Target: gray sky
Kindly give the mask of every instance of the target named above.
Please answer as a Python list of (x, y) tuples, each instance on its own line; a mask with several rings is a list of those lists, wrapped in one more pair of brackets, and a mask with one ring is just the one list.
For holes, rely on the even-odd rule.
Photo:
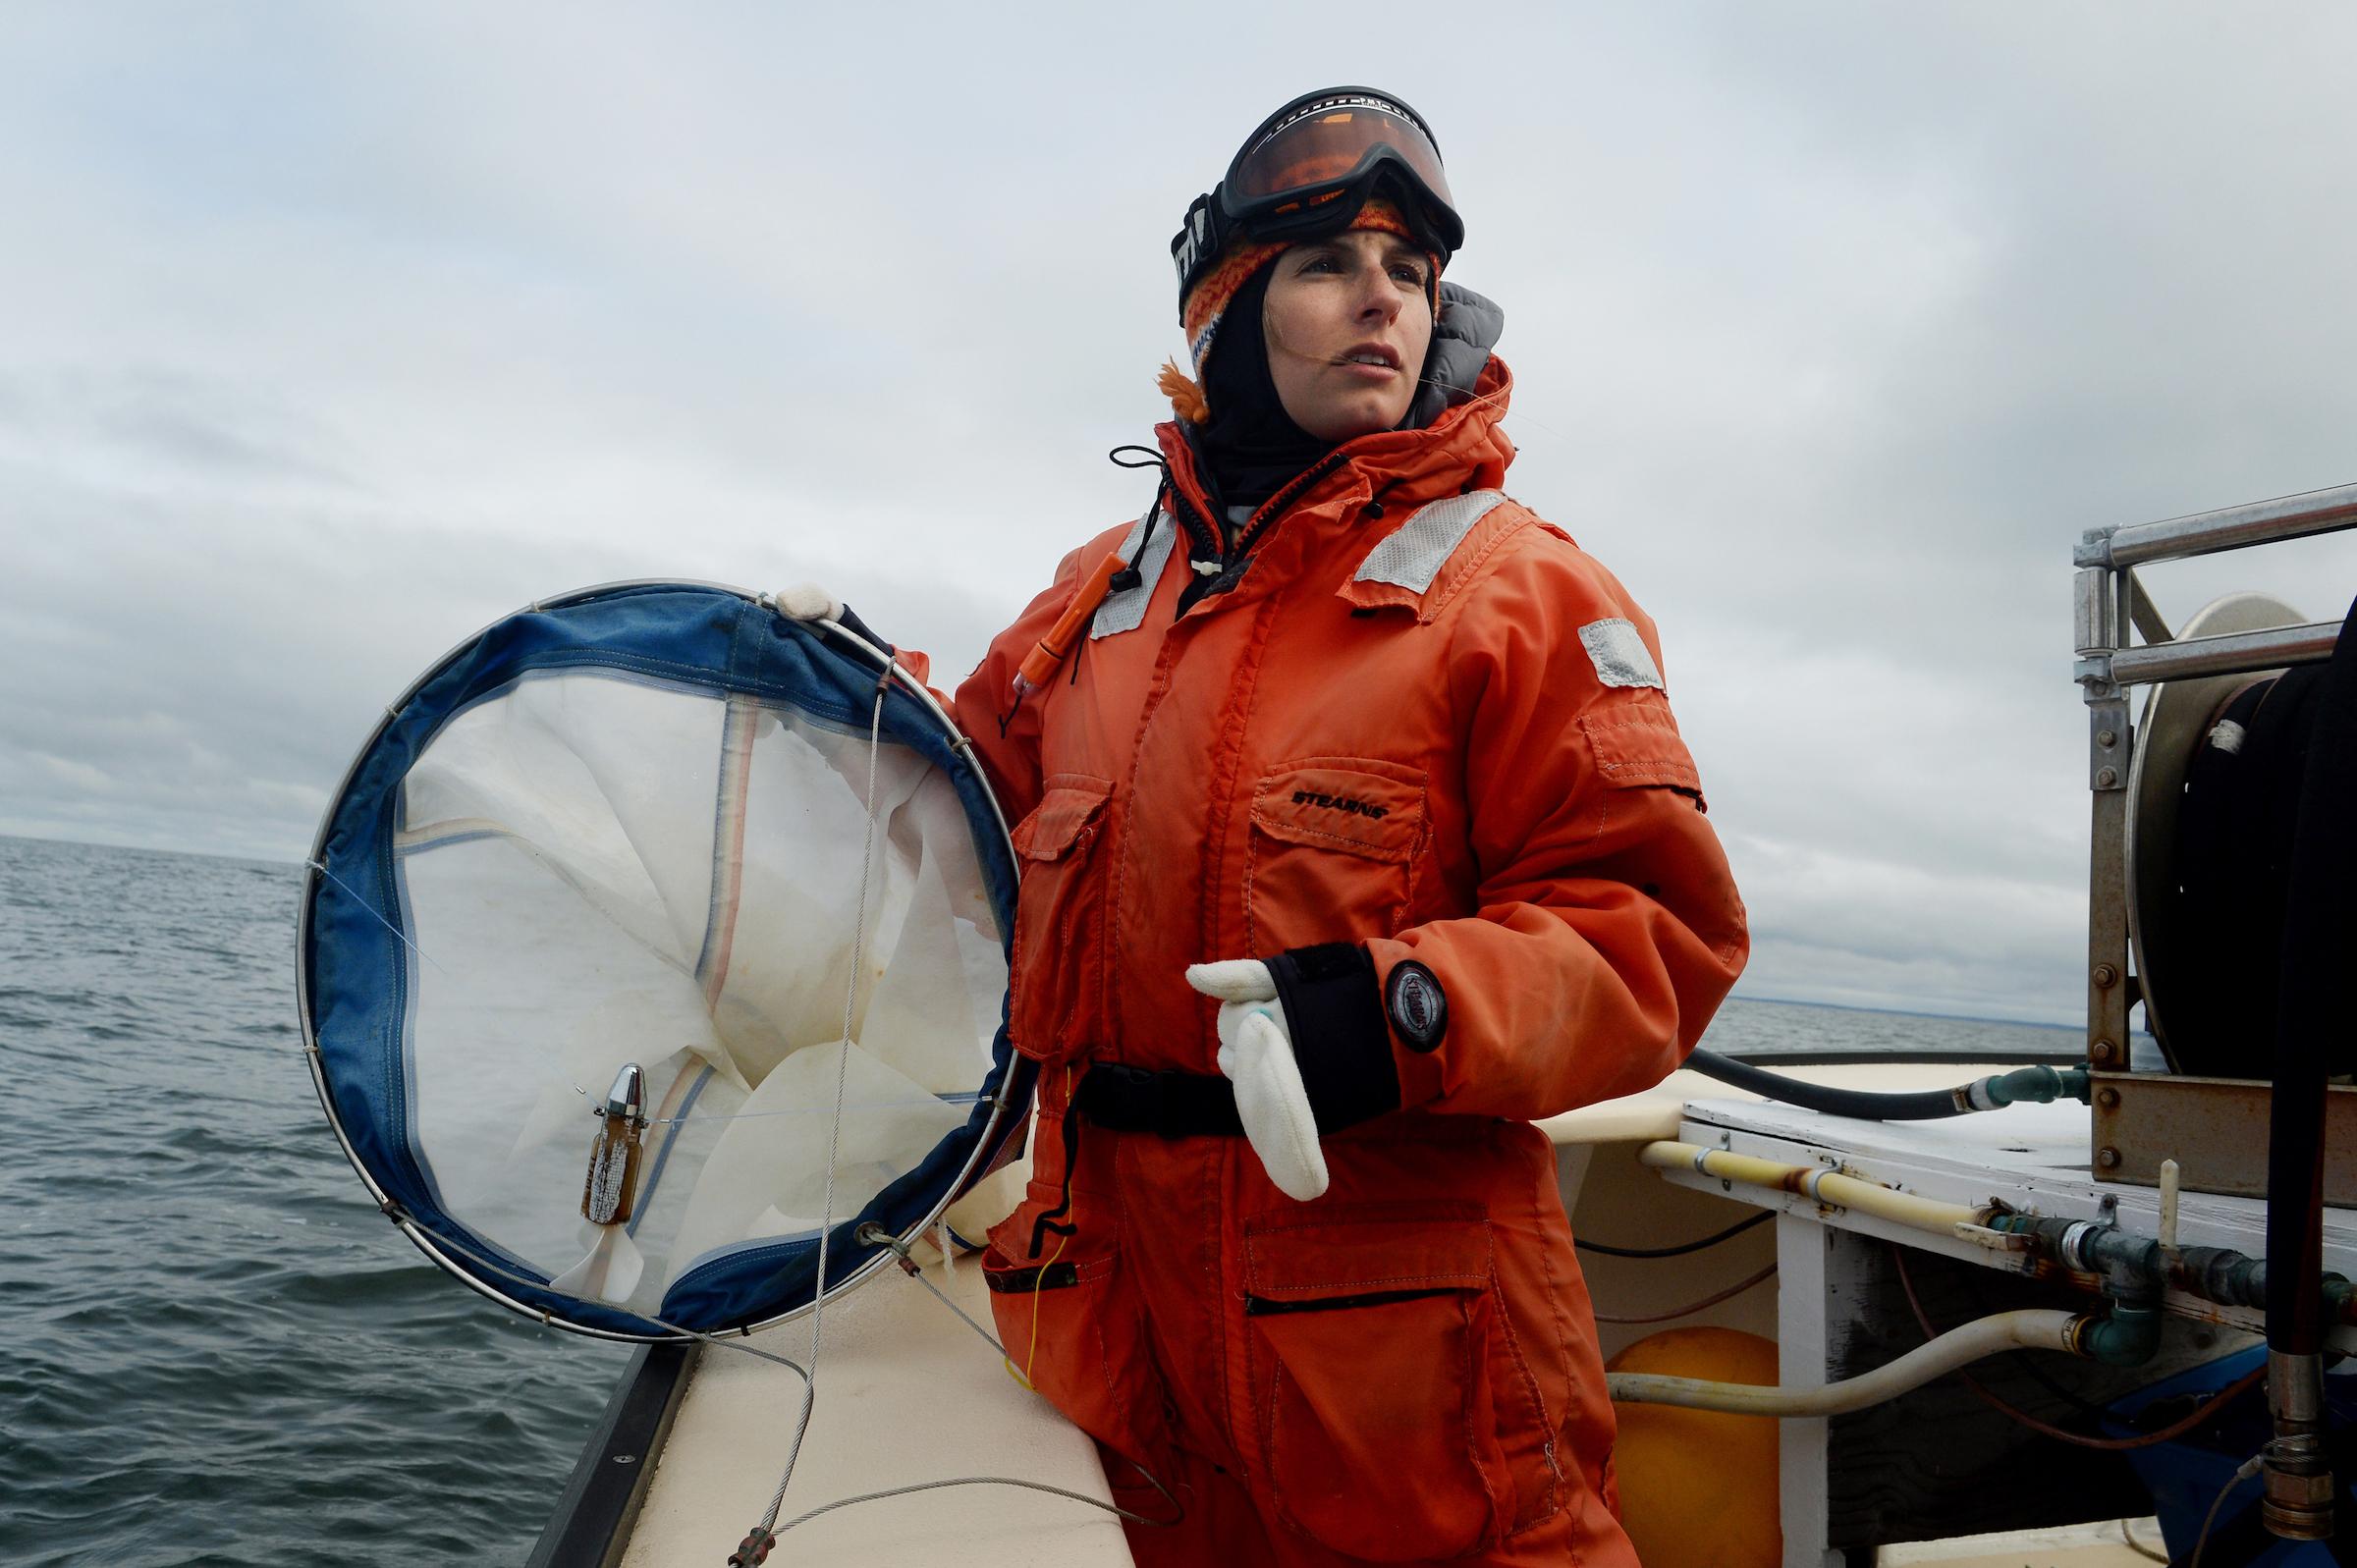
[[(454, 641), (535, 597), (621, 576), (828, 582), (889, 636), (960, 673), (1074, 543), (1142, 507), (1147, 483), (1102, 459), (1162, 416), (1151, 374), (1178, 345), (1167, 238), (1260, 115), (1310, 86), (1363, 81), (1398, 90), (1435, 122), (1470, 235), (1450, 274), (1506, 305), (1519, 459), (1507, 487), (1610, 564), (1663, 625), (1670, 684), (1756, 922), (1747, 994), (2062, 1020), (2078, 1005), (2084, 901), (2086, 721), (2070, 676), (2069, 550), (2078, 532), (2357, 479), (2354, 151), (2343, 91), (2357, 22), (2334, 6), (1738, 4), (1720, 5), (1037, 8), (23, 6), (0, 22), (0, 831), (295, 859), (377, 711)], [(2270, 587), (2322, 620), (2357, 585), (2357, 543), (2332, 540), (2153, 574), (2172, 621), (2227, 587)]]

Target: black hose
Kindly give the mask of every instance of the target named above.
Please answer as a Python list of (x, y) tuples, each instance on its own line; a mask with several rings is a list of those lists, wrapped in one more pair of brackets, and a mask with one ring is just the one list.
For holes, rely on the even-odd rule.
[(1929, 1120), (1955, 1116), (1971, 1110), (1954, 1090), (1902, 1093), (1878, 1093), (1813, 1085), (1751, 1065), (1698, 1047), (1685, 1064), (1721, 1082), (1773, 1100), (1828, 1114), (1867, 1120)]
[(2343, 964), (2357, 927), (2350, 877), (2357, 872), (2357, 827), (2346, 806), (2357, 780), (2357, 604), (2352, 604), (2317, 690), (2315, 726), (2302, 774), (2283, 927), (2271, 1101), (2265, 1293), (2272, 1439), (2264, 1451), (2262, 1520), (2275, 1536), (2299, 1540), (2333, 1539), (2339, 1500), (2320, 1362), (2326, 1321), (2321, 1294), (2324, 1139), (2330, 1048), (2346, 1025), (2338, 1004)]
[(2349, 807), (2357, 784), (2357, 606), (2353, 603), (2324, 676), (2302, 784), (2282, 946), (2270, 1125), (2267, 1241), (2267, 1329), (2271, 1351), (2303, 1357), (2321, 1352), (2324, 1326), (2321, 1289), (2324, 1134), (2330, 1051), (2346, 1031), (2345, 965), (2356, 942), (2357, 824)]
[(1715, 1246), (1776, 1217), (1778, 1212), (1768, 1209), (1711, 1235), (1683, 1243), (1654, 1248), (1623, 1247), (1576, 1237), (1574, 1246), (1579, 1250), (1617, 1258), (1636, 1260), (1655, 1260), (1686, 1256)]

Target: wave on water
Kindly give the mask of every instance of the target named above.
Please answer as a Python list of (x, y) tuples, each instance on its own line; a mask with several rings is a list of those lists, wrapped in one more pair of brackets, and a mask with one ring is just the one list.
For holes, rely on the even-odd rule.
[(0, 1052), (18, 1107), (0, 1236), (0, 1315), (10, 1338), (0, 1362), (0, 1561), (23, 1566), (94, 1562), (228, 1564), (327, 1559), (356, 1565), (521, 1561), (539, 1533), (630, 1350), (545, 1329), (480, 1300), (427, 1263), (379, 1217), (325, 1125), (301, 1054), (292, 988), (299, 868), (0, 838)]

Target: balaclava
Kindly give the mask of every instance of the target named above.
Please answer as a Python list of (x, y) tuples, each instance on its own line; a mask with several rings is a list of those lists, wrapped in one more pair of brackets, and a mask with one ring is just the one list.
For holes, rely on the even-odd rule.
[[(1221, 506), (1257, 506), (1336, 447), (1302, 430), (1284, 409), (1269, 368), (1262, 308), (1273, 274), (1270, 265), (1288, 246), (1288, 243), (1242, 241), (1232, 246), (1186, 297), (1181, 318), (1196, 375), (1190, 379), (1173, 363), (1165, 367), (1158, 382), (1193, 441)], [(1376, 198), (1367, 202), (1347, 227), (1383, 231), (1413, 239), (1407, 224), (1391, 202)], [(1437, 317), (1440, 258), (1428, 252), (1428, 290)]]

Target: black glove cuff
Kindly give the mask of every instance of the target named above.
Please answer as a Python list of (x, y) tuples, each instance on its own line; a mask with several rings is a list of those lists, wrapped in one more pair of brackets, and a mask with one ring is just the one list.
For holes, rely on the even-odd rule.
[(1330, 1133), (1400, 1108), (1401, 1092), (1373, 958), (1361, 945), (1339, 943), (1287, 950), (1266, 961), (1284, 1009), (1298, 1069), (1320, 1133)]

